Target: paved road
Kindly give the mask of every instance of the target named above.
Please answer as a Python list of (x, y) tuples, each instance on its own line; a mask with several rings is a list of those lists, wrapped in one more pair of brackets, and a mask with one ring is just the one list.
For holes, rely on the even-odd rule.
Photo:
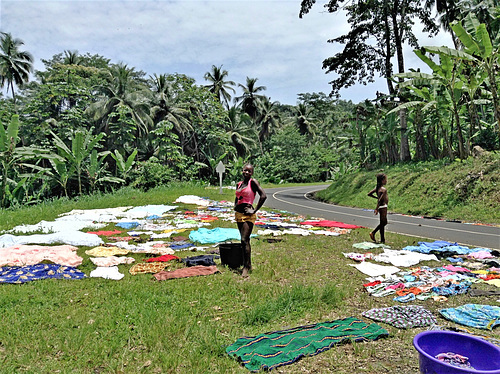
[[(389, 205), (388, 225), (386, 231), (435, 240), (444, 240), (470, 246), (490, 248), (500, 250), (500, 227), (476, 225), (413, 217), (396, 214), (391, 214)], [(264, 206), (310, 216), (373, 228), (378, 224), (378, 218), (373, 212), (357, 208), (353, 208), (324, 203), (313, 200), (308, 194), (328, 187), (326, 184), (317, 186), (289, 187), (266, 189), (267, 199)]]

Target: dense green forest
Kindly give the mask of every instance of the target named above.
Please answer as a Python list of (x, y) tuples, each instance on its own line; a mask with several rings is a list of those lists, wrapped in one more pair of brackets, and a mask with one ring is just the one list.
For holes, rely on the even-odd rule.
[[(43, 62), (45, 70), (33, 72), (34, 56), (23, 50), (23, 42), (6, 31), (0, 33), (0, 83), (7, 94), (0, 96), (0, 207), (30, 204), (61, 196), (72, 197), (127, 185), (143, 189), (171, 182), (196, 180), (217, 184), (216, 165), (222, 160), (226, 166), (225, 184), (238, 180), (244, 162), (254, 163), (262, 182), (316, 182), (336, 179), (358, 168), (372, 169), (381, 165), (418, 161), (467, 159), (476, 145), (493, 152), (500, 149), (500, 110), (498, 94), (499, 83), (500, 11), (494, 0), (430, 1), (373, 1), (369, 7), (362, 1), (347, 2), (332, 0), (325, 5), (330, 13), (342, 7), (347, 11), (351, 32), (330, 41), (345, 46), (342, 52), (324, 61), (322, 66), (329, 72), (336, 73), (331, 93), (298, 93), (297, 105), (286, 105), (272, 100), (256, 78), (247, 77), (244, 83), (232, 82), (223, 66), (208, 67), (204, 85), (197, 84), (193, 78), (179, 73), (148, 74), (124, 63), (116, 63), (103, 56), (66, 50)], [(337, 95), (340, 88), (371, 81), (376, 73), (387, 79), (388, 93), (357, 103), (343, 100)], [(411, 27), (417, 19), (431, 36), (442, 28), (453, 36), (455, 48), (419, 45)], [(405, 43), (415, 48), (414, 52), (430, 69), (431, 73), (423, 73), (411, 67), (405, 71), (402, 47)], [(315, 0), (302, 0), (300, 16), (305, 16), (314, 4)]]

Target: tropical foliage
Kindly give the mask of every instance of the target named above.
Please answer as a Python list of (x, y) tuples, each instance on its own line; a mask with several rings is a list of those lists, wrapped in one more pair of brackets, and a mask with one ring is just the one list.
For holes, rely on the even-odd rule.
[[(335, 179), (356, 168), (371, 168), (400, 162), (468, 158), (475, 145), (490, 151), (500, 150), (499, 58), (500, 36), (500, 9), (492, 0), (426, 1), (424, 8), (418, 1), (349, 1), (331, 0), (325, 3), (329, 13), (345, 7), (351, 27), (349, 34), (334, 37), (329, 41), (344, 45), (344, 51), (324, 61), (324, 69), (338, 75), (332, 82), (332, 93), (298, 93), (296, 105), (281, 104), (266, 95), (267, 88), (256, 77), (247, 77), (244, 83), (234, 82), (222, 65), (212, 65), (205, 75), (204, 86), (184, 74), (147, 74), (123, 63), (114, 63), (106, 57), (67, 50), (43, 61), (44, 70), (34, 72), (29, 82), (34, 57), (21, 49), (23, 42), (7, 33), (0, 33), (0, 82), (8, 94), (0, 97), (0, 201), (2, 207), (31, 203), (58, 196), (68, 197), (108, 190), (127, 185), (145, 189), (184, 180), (218, 183), (216, 167), (220, 160), (226, 165), (225, 183), (235, 183), (245, 162), (255, 163), (258, 177), (262, 182), (314, 182)], [(377, 72), (386, 79), (388, 91), (358, 103), (342, 100), (335, 94), (356, 82), (368, 83)], [(432, 36), (442, 27), (453, 35), (456, 47), (420, 46), (411, 26), (418, 20)], [(428, 73), (404, 66), (403, 45), (414, 46), (414, 52), (428, 67)], [(304, 16), (315, 4), (315, 0), (303, 0), (299, 15)]]

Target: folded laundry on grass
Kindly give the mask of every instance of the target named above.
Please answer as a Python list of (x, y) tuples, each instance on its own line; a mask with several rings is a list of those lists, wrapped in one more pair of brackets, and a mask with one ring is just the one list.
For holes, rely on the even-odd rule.
[(20, 266), (33, 265), (41, 263), (44, 261), (49, 261), (56, 264), (68, 266), (76, 267), (82, 264), (83, 258), (77, 255), (78, 247), (67, 245), (51, 246), (29, 245), (17, 245), (5, 248), (0, 248), (0, 266)]
[(396, 306), (384, 308), (377, 308), (366, 311), (362, 313), (363, 316), (380, 322), (384, 322), (391, 325), (402, 329), (427, 326), (432, 325), (436, 323), (436, 319), (430, 311), (418, 305), (408, 305), (406, 306)]
[(455, 308), (448, 308), (440, 310), (441, 315), (447, 319), (453, 321), (462, 325), (484, 329), (492, 329), (500, 324), (500, 307), (491, 305), (471, 304), (466, 304)]
[(291, 364), (306, 356), (313, 356), (329, 349), (335, 345), (352, 342), (358, 342), (374, 340), (389, 336), (388, 331), (376, 324), (368, 324), (353, 317), (297, 327), (285, 330), (265, 333), (255, 336), (238, 338), (236, 342), (226, 347), (226, 352), (231, 356), (240, 360), (247, 369), (252, 371), (265, 370), (271, 370), (280, 366)]
[(31, 281), (46, 279), (80, 279), (85, 278), (85, 274), (79, 270), (73, 267), (54, 264), (35, 264), (37, 265), (32, 265), (20, 267), (0, 267), (0, 283), (23, 283)]
[(170, 279), (184, 278), (189, 277), (202, 276), (214, 274), (220, 271), (214, 266), (209, 266), (197, 265), (199, 266), (194, 266), (186, 268), (183, 268), (172, 271), (162, 271), (153, 275), (159, 281)]

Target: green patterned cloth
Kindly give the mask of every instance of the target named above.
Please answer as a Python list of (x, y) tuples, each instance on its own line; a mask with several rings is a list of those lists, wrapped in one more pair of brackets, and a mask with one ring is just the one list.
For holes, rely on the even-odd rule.
[(290, 364), (305, 356), (312, 356), (327, 350), (336, 344), (373, 340), (390, 335), (388, 331), (374, 323), (368, 324), (351, 316), (350, 318), (297, 327), (287, 330), (264, 333), (254, 337), (241, 337), (234, 343), (226, 348), (226, 352), (231, 356), (238, 358), (249, 371), (271, 370), (279, 366)]

